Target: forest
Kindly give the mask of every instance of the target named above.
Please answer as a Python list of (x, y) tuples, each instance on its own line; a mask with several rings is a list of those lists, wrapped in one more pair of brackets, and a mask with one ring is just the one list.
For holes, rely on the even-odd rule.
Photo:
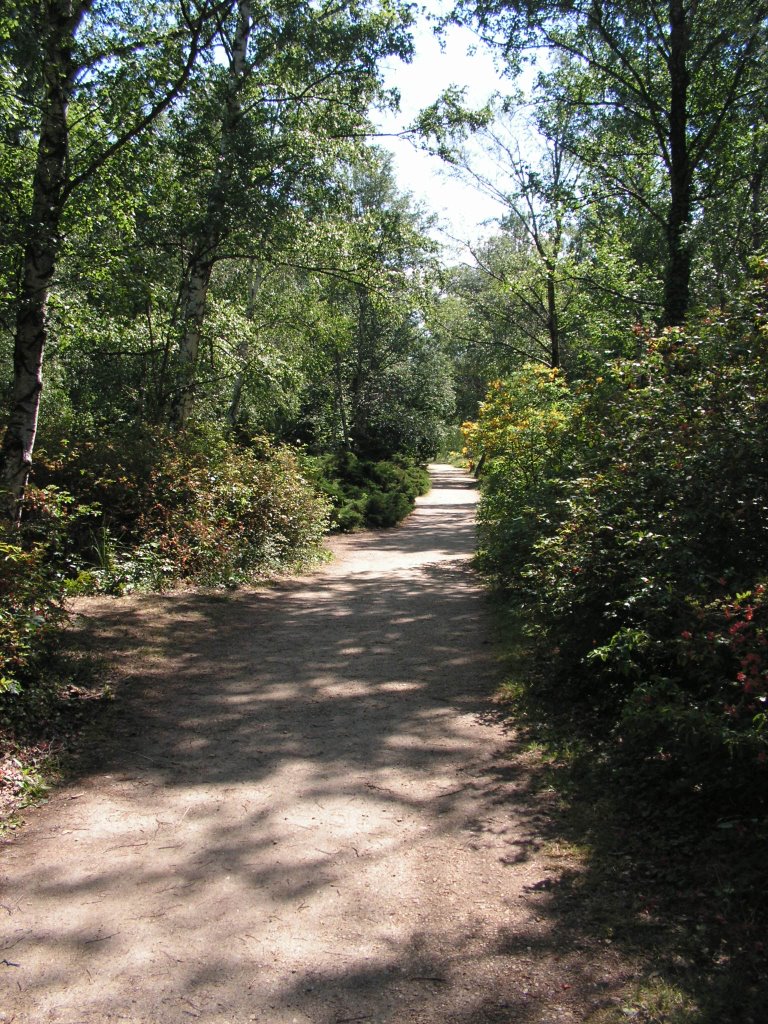
[(412, 57), (417, 8), (399, 0), (137, 0), (4, 0), (0, 12), (0, 356), (3, 368), (0, 560), (0, 730), (11, 755), (56, 720), (70, 669), (54, 655), (71, 596), (195, 585), (235, 588), (312, 562), (326, 533), (400, 522), (428, 484), (424, 464), (455, 449), (481, 480), (478, 565), (506, 611), (510, 642), (525, 648), (527, 669), (508, 689), (514, 712), (535, 720), (557, 749), (589, 753), (650, 816), (661, 802), (708, 836), (740, 843), (764, 835), (768, 776), (768, 8), (761, 0), (460, 0), (442, 21), (469, 26), (495, 52), (509, 89), (473, 111), (455, 89), (421, 112), (410, 137), (505, 208), (493, 231), (452, 262), (436, 243), (429, 214), (398, 186), (389, 155), (377, 145), (370, 111), (399, 102), (383, 83), (382, 62)]

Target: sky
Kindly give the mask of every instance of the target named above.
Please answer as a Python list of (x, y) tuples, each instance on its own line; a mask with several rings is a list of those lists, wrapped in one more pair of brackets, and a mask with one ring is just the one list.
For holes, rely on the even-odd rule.
[[(399, 89), (401, 95), (400, 114), (376, 113), (374, 118), (380, 131), (396, 133), (408, 125), (419, 110), (430, 105), (445, 88), (452, 84), (467, 87), (466, 100), (472, 106), (482, 106), (493, 92), (510, 92), (510, 83), (498, 76), (491, 54), (468, 29), (455, 26), (449, 30), (442, 48), (423, 15), (414, 33), (416, 53), (411, 64), (407, 65), (394, 58), (384, 63), (385, 85)], [(458, 246), (450, 239), (474, 240), (493, 233), (495, 225), (484, 223), (502, 214), (502, 207), (470, 186), (451, 178), (445, 164), (438, 158), (425, 153), (408, 140), (383, 137), (375, 139), (378, 144), (392, 152), (399, 187), (438, 215), (440, 228), (433, 234), (456, 251)], [(432, 2), (433, 10), (441, 5)]]

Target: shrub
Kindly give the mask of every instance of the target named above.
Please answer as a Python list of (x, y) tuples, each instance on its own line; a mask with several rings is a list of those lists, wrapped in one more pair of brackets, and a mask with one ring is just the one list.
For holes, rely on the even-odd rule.
[(127, 436), (119, 424), (114, 430), (86, 436), (76, 441), (48, 441), (46, 457), (40, 461), (37, 476), (70, 488), (99, 512), (98, 518), (70, 533), (68, 540), (86, 569), (74, 578), (74, 587), (119, 591), (136, 586), (162, 588), (182, 581), (209, 585), (242, 583), (256, 574), (287, 568), (313, 555), (328, 527), (328, 503), (302, 475), (296, 454), (288, 447), (274, 447), (261, 438), (247, 446), (230, 443), (215, 432), (201, 429), (176, 436), (159, 428), (138, 430)]
[(24, 682), (32, 673), (36, 661), (49, 647), (51, 638), (63, 621), (63, 582), (58, 572), (52, 568), (47, 556), (46, 545), (38, 542), (25, 549), (4, 529), (4, 537), (0, 542), (0, 692), (20, 692)]
[(6, 522), (0, 526), (0, 736), (3, 747), (47, 722), (51, 725), (62, 682), (50, 665), (67, 618), (64, 606), (66, 577), (74, 570), (66, 534), (91, 512), (77, 506), (71, 497), (52, 488), (40, 489), (29, 487), (26, 496), (25, 517), (21, 527), (12, 527)]
[(328, 505), (301, 474), (295, 454), (289, 448), (239, 449), (222, 443), (212, 450), (171, 445), (149, 475), (148, 501), (137, 522), (145, 545), (152, 545), (162, 565), (170, 566), (173, 577), (208, 584), (242, 582), (257, 573), (279, 570), (299, 563), (316, 552), (328, 527)]
[(494, 444), (480, 511), (483, 565), (527, 606), (540, 655), (539, 696), (555, 714), (570, 717), (572, 726), (609, 745), (627, 767), (627, 786), (663, 780), (663, 793), (708, 793), (710, 813), (765, 809), (767, 755), (764, 584), (768, 571), (768, 321), (765, 284), (761, 282), (728, 314), (718, 313), (656, 337), (640, 336), (647, 350), (641, 359), (616, 361), (576, 391), (565, 428), (541, 448), (534, 465), (546, 465), (533, 486), (519, 463), (521, 432), (538, 429), (526, 410), (546, 414), (524, 389), (484, 408), (472, 440), (486, 432)]
[(485, 402), (481, 404), (477, 423), (464, 423), (465, 454), (476, 467), (483, 467), (483, 496), (478, 515), (479, 563), (486, 574), (506, 586), (520, 581), (520, 569), (530, 557), (534, 543), (556, 519), (558, 499), (562, 489), (558, 474), (562, 470), (569, 449), (575, 402), (561, 374), (536, 364), (527, 364), (508, 378), (491, 382)]
[(428, 471), (406, 458), (373, 462), (359, 458), (349, 451), (338, 454), (307, 459), (308, 470), (316, 484), (332, 503), (331, 520), (334, 530), (345, 531), (368, 527), (389, 527), (397, 524), (413, 510), (416, 497), (427, 492), (431, 486)]

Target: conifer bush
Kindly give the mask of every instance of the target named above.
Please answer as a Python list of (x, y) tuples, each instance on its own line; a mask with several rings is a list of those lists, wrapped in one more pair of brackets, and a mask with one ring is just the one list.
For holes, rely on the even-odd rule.
[(368, 527), (391, 527), (403, 520), (414, 508), (416, 497), (429, 492), (430, 479), (427, 471), (407, 457), (397, 457), (390, 460), (373, 461), (359, 457), (350, 451), (306, 459), (308, 471), (318, 487), (331, 501), (331, 527), (341, 533)]

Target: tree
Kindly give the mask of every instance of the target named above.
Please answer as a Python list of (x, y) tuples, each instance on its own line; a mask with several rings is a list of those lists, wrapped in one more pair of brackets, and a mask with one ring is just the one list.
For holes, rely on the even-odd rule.
[[(12, 3), (7, 23), (11, 30), (3, 37), (4, 59), (18, 82), (16, 97), (36, 116), (36, 150), (31, 184), (22, 183), (23, 229), (17, 233), (25, 239), (18, 261), (19, 286), (15, 296), (14, 375), (10, 414), (0, 453), (0, 482), (8, 493), (10, 515), (17, 518), (32, 462), (42, 387), (42, 367), (47, 338), (47, 305), (61, 246), (60, 226), (67, 203), (105, 164), (145, 130), (179, 97), (205, 44), (212, 17), (224, 5), (206, 1), (199, 4), (143, 2), (138, 4), (99, 3), (94, 0), (42, 0), (35, 4)], [(78, 128), (73, 131), (69, 110), (76, 108)]]
[[(0, 31), (0, 76), (15, 83), (13, 101), (26, 105), (32, 130), (23, 131), (23, 155), (35, 173), (20, 181), (7, 208), (22, 211), (8, 235), (17, 242), (4, 252), (3, 280), (12, 280), (18, 265), (21, 287), (8, 306), (16, 317), (14, 387), (0, 470), (14, 516), (18, 513), (34, 449), (42, 385), (42, 363), (49, 331), (51, 289), (58, 276), (72, 273), (73, 263), (62, 269), (62, 244), (66, 234), (91, 254), (100, 249), (91, 211), (104, 211), (115, 192), (132, 207), (118, 209), (104, 233), (124, 247), (116, 261), (129, 271), (122, 282), (124, 332), (131, 334), (131, 360), (154, 365), (153, 407), (172, 405), (177, 424), (189, 418), (195, 392), (198, 354), (204, 334), (211, 280), (220, 261), (242, 259), (275, 263), (275, 251), (303, 226), (309, 211), (333, 200), (338, 167), (368, 130), (367, 107), (381, 92), (376, 63), (387, 53), (409, 56), (411, 10), (396, 0), (342, 5), (294, 0), (269, 5), (230, 0), (145, 0), (140, 3), (44, 0), (32, 5), (16, 3)], [(5, 152), (0, 173), (13, 177), (15, 165)], [(171, 285), (177, 269), (169, 255), (182, 256), (181, 273)], [(102, 269), (92, 264), (86, 277), (98, 279)], [(82, 322), (89, 315), (79, 308), (74, 316)], [(143, 264), (148, 280), (140, 281), (139, 264)], [(136, 166), (147, 174), (139, 185)]]
[(494, 266), (477, 252), (472, 252), (479, 267), (503, 286), (509, 301), (508, 322), (517, 322), (521, 333), (526, 333), (533, 358), (545, 358), (551, 367), (560, 367), (562, 357), (562, 319), (568, 291), (564, 270), (568, 260), (569, 236), (574, 227), (580, 169), (577, 160), (568, 153), (563, 143), (566, 126), (555, 121), (547, 124), (540, 117), (538, 137), (528, 140), (527, 150), (540, 153), (538, 161), (524, 156), (514, 121), (498, 116), (494, 123), (480, 129), (476, 137), (485, 149), (482, 162), (464, 153), (447, 156), (460, 174), (503, 205), (507, 212), (500, 223), (511, 244), (486, 250), (504, 248), (508, 257), (514, 252), (517, 256), (515, 269), (503, 268), (499, 260), (493, 260)]
[(410, 10), (394, 2), (375, 8), (363, 1), (342, 7), (330, 0), (322, 3), (291, 2), (278, 11), (274, 5), (238, 0), (236, 16), (221, 27), (219, 39), (227, 56), (226, 68), (214, 68), (178, 121), (182, 145), (188, 118), (207, 155), (182, 239), (186, 263), (180, 294), (179, 382), (171, 416), (178, 427), (185, 425), (192, 411), (196, 382), (196, 371), (211, 275), (216, 264), (227, 259), (246, 257), (269, 262), (281, 246), (297, 244), (290, 236), (304, 227), (296, 209), (317, 210), (335, 204), (340, 167), (350, 159), (368, 130), (367, 109), (380, 92), (378, 61), (393, 52), (406, 60), (410, 54)]
[(349, 205), (344, 218), (326, 226), (324, 249), (337, 255), (328, 263), (336, 269), (320, 276), (316, 265), (307, 292), (306, 312), (314, 317), (315, 359), (305, 415), (311, 440), (368, 458), (384, 459), (398, 453), (426, 459), (438, 444), (439, 424), (451, 413), (453, 402), (447, 359), (424, 325), (424, 312), (430, 301), (435, 245), (426, 235), (422, 214), (412, 207), (410, 198), (396, 190), (391, 159), (373, 147), (361, 152), (347, 179)]
[[(527, 47), (547, 47), (561, 58), (558, 67), (542, 80), (582, 117), (582, 131), (573, 134), (572, 145), (584, 160), (599, 171), (602, 160), (612, 184), (630, 204), (638, 204), (664, 231), (664, 324), (675, 325), (684, 322), (691, 302), (692, 226), (713, 198), (706, 187), (712, 168), (722, 167), (724, 135), (736, 122), (751, 123), (765, 88), (765, 61), (768, 26), (768, 4), (762, 1), (746, 4), (736, 0), (603, 0), (539, 0), (529, 3), (501, 0), (461, 0), (455, 16), (477, 22), (485, 34), (501, 46), (513, 65)], [(644, 182), (637, 171), (661, 170), (662, 195), (654, 195), (654, 175)]]

